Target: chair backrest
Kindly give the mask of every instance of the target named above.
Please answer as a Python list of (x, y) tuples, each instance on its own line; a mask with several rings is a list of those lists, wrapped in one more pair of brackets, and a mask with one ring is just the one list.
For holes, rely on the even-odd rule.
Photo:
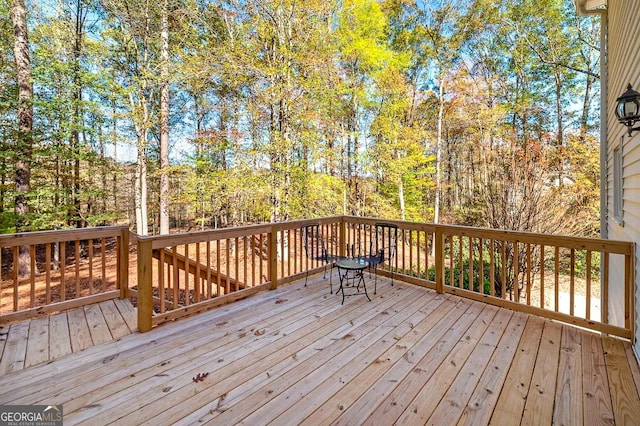
[(327, 253), (323, 238), (320, 229), (320, 225), (317, 223), (308, 224), (301, 227), (302, 231), (302, 236), (306, 257), (311, 260), (319, 260), (326, 261), (327, 257)]
[(370, 249), (371, 256), (381, 256), (380, 262), (390, 262), (395, 257), (397, 248), (398, 229), (397, 225), (388, 223), (376, 223), (374, 226), (374, 232)]

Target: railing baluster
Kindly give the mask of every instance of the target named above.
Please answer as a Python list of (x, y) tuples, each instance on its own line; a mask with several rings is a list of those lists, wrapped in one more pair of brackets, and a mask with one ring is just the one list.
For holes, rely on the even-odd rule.
[(76, 239), (75, 244), (75, 297), (80, 297), (80, 279), (79, 275), (80, 269), (80, 241)]
[(413, 231), (409, 229), (409, 275), (413, 275)]
[(420, 279), (421, 265), (421, 259), (420, 252), (421, 254), (420, 245), (420, 235), (421, 231), (417, 229), (416, 234), (416, 245), (417, 265), (417, 275)]
[(59, 263), (60, 277), (60, 300), (65, 302), (66, 298), (66, 282), (65, 278), (66, 260), (66, 244), (64, 241), (60, 243), (59, 254), (60, 259)]
[(201, 272), (200, 251), (200, 243), (196, 242), (195, 248), (196, 252), (195, 265), (194, 290), (194, 299), (196, 304), (201, 300), (200, 296), (201, 292), (204, 293), (201, 289), (202, 284), (201, 281), (201, 275), (200, 277)]
[(280, 254), (281, 258), (280, 267), (280, 277), (284, 276), (285, 253), (285, 243), (284, 245), (285, 240), (284, 235), (284, 230), (278, 232), (278, 234), (280, 238)]
[(256, 262), (255, 258), (256, 252), (256, 247), (255, 247), (257, 239), (253, 235), (250, 237), (251, 245), (250, 249), (251, 251), (251, 285), (252, 287), (256, 285), (255, 274), (256, 276)]
[(559, 247), (557, 246), (555, 247), (554, 262), (554, 292), (555, 304), (554, 308), (555, 312), (559, 312)]
[(602, 300), (601, 315), (602, 315), (601, 322), (605, 324), (609, 324), (608, 306), (609, 284), (609, 273), (610, 275), (609, 266), (609, 253), (604, 253), (603, 266)]
[(491, 296), (495, 296), (495, 240), (491, 238), (490, 243), (490, 294)]
[(185, 267), (184, 272), (184, 306), (190, 306), (190, 290), (189, 281), (190, 273), (189, 275), (190, 266), (191, 262), (189, 256), (189, 244), (184, 244), (184, 263)]
[(179, 279), (178, 256), (177, 247), (175, 244), (172, 248), (173, 277), (173, 283), (172, 281), (173, 289), (173, 304), (174, 308), (180, 305), (179, 300), (179, 290), (180, 284), (179, 286), (180, 279)]
[(519, 254), (518, 241), (514, 241), (513, 244), (514, 257), (513, 264), (513, 277), (514, 299), (516, 302), (520, 303), (519, 280)]
[(455, 276), (453, 272), (453, 259), (455, 255), (455, 253), (453, 249), (453, 234), (449, 234), (449, 285), (454, 288), (456, 284), (454, 280), (455, 280)]
[(45, 246), (45, 302), (47, 305), (51, 303), (51, 243), (46, 243)]
[(506, 289), (506, 281), (507, 277), (506, 270), (506, 242), (501, 240), (501, 283), (502, 299), (506, 299), (507, 298)]
[(89, 276), (88, 280), (89, 292), (90, 295), (94, 294), (93, 273), (93, 239), (89, 237), (88, 242), (88, 264)]
[(485, 294), (484, 287), (484, 275), (483, 248), (484, 242), (483, 238), (479, 238), (479, 269), (478, 273), (479, 281), (479, 290), (481, 294)]
[(569, 311), (570, 315), (574, 316), (575, 292), (575, 249), (572, 248), (570, 251), (570, 307)]
[(19, 305), (19, 301), (18, 297), (19, 293), (19, 247), (14, 245), (13, 254), (13, 310), (14, 312), (18, 311)]
[(545, 246), (541, 244), (540, 253), (540, 306), (543, 310), (545, 307), (545, 297), (544, 293), (545, 281)]
[(107, 289), (106, 265), (106, 246), (105, 237), (101, 238), (101, 291), (103, 291)]
[(159, 303), (160, 313), (164, 313), (166, 309), (166, 300), (165, 302), (166, 297), (165, 290), (164, 273), (165, 253), (164, 249), (159, 249), (158, 270), (158, 289)]
[(464, 284), (463, 273), (464, 269), (463, 260), (463, 237), (461, 233), (459, 236), (459, 263), (458, 267), (459, 271), (459, 281), (458, 279), (459, 288), (462, 289), (464, 288)]
[(230, 294), (231, 290), (230, 289), (230, 278), (231, 274), (230, 271), (230, 242), (229, 244), (230, 239), (228, 237), (225, 241), (226, 261), (226, 266), (225, 273), (226, 277), (225, 282), (225, 295)]
[(235, 273), (235, 282), (236, 280), (235, 291), (241, 290), (240, 289), (240, 279), (239, 272), (240, 274), (239, 262), (240, 252), (239, 243), (239, 239), (237, 236), (235, 239), (234, 251), (235, 261), (235, 267), (234, 265)]
[(207, 252), (206, 261), (207, 272), (206, 277), (206, 298), (211, 300), (212, 296), (212, 292), (211, 271), (211, 241), (207, 239), (206, 244), (206, 254)]
[(30, 265), (30, 272), (29, 270), (30, 278), (30, 307), (33, 308), (35, 307), (35, 276), (36, 272), (35, 251), (35, 245), (29, 245)]
[(242, 240), (243, 250), (243, 280), (244, 286), (245, 288), (249, 288), (248, 272), (248, 257), (247, 236), (243, 236)]
[(217, 238), (216, 243), (216, 275), (217, 291), (216, 296), (220, 296), (221, 294), (221, 275), (222, 271), (221, 266), (221, 240)]
[(468, 247), (469, 251), (469, 264), (468, 269), (469, 267), (468, 286), (468, 290), (473, 291), (474, 291), (474, 277), (473, 272), (474, 274), (473, 261), (474, 257), (473, 248), (473, 239), (470, 235), (468, 238), (469, 243)]
[(529, 307), (531, 304), (531, 253), (532, 255), (531, 248), (531, 244), (527, 242), (526, 247), (526, 292), (527, 294), (526, 299), (526, 303)]
[(586, 315), (585, 316), (587, 320), (591, 320), (591, 290), (592, 258), (592, 254), (591, 250), (587, 250), (586, 255), (586, 307), (585, 311)]
[(261, 232), (259, 241), (260, 245), (259, 259), (260, 271), (260, 275), (259, 280), (260, 278), (260, 283), (262, 283), (262, 277), (264, 277), (265, 276), (263, 266), (263, 257), (264, 257), (262, 252), (263, 248), (263, 234)]

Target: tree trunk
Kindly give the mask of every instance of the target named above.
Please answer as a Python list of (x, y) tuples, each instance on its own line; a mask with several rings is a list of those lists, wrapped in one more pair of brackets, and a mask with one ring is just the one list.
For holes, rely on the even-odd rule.
[[(15, 164), (16, 170), (15, 185), (16, 195), (15, 199), (16, 227), (17, 232), (27, 231), (28, 222), (26, 217), (29, 212), (27, 195), (30, 190), (30, 164), (32, 156), (33, 137), (32, 133), (33, 117), (33, 88), (31, 80), (31, 72), (26, 12), (24, 0), (15, 0), (12, 9), (12, 18), (15, 36), (14, 49), (14, 56), (16, 65), (18, 88), (18, 131), (16, 139), (16, 160)], [(24, 276), (31, 273), (29, 248), (21, 245), (19, 249), (18, 270), (19, 276)]]
[(168, 17), (168, 0), (164, 0), (162, 12), (161, 33), (161, 49), (162, 63), (161, 68), (160, 109), (160, 199), (159, 211), (160, 234), (169, 234), (169, 178), (167, 170), (169, 166), (169, 157), (168, 153), (169, 147), (169, 84), (168, 80), (169, 72), (169, 40)]
[[(434, 201), (434, 218), (433, 223), (438, 225), (439, 221), (441, 175), (441, 152), (442, 131), (444, 107), (444, 82), (443, 71), (440, 71), (441, 74), (439, 79), (438, 106), (437, 134), (436, 139), (436, 183)], [(432, 247), (432, 256), (435, 256), (435, 233)]]
[(82, 220), (80, 194), (80, 147), (79, 134), (82, 118), (81, 110), (82, 92), (82, 85), (80, 73), (80, 67), (85, 12), (82, 0), (76, 0), (76, 11), (75, 34), (72, 65), (73, 69), (73, 87), (71, 92), (73, 113), (70, 139), (70, 143), (74, 159), (73, 174), (73, 194), (74, 216), (72, 219), (78, 229), (83, 226)]

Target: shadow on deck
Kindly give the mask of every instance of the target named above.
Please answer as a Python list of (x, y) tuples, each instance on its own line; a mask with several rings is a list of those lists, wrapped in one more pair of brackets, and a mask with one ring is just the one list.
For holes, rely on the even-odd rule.
[(634, 424), (640, 416), (640, 372), (629, 343), (530, 315), (399, 282), (392, 287), (388, 279), (379, 277), (378, 292), (369, 303), (365, 297), (351, 297), (341, 306), (339, 296), (330, 295), (321, 274), (310, 278), (308, 288), (300, 281), (186, 319), (163, 325), (143, 334), (135, 333), (43, 364), (0, 376), (0, 404), (64, 404), (65, 424), (103, 424), (116, 421), (122, 424), (190, 424), (195, 423), (234, 424), (242, 420), (250, 424), (391, 424), (396, 423), (419, 424), (580, 424), (599, 423)]

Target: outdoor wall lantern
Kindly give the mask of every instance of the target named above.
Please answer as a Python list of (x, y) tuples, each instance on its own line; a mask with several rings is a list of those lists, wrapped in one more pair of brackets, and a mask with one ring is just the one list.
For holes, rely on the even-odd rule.
[(632, 89), (632, 84), (628, 84), (626, 92), (616, 99), (616, 108), (615, 113), (620, 123), (624, 124), (627, 127), (629, 136), (631, 136), (633, 131), (639, 131), (640, 127), (632, 127), (636, 122), (640, 121), (640, 93)]

